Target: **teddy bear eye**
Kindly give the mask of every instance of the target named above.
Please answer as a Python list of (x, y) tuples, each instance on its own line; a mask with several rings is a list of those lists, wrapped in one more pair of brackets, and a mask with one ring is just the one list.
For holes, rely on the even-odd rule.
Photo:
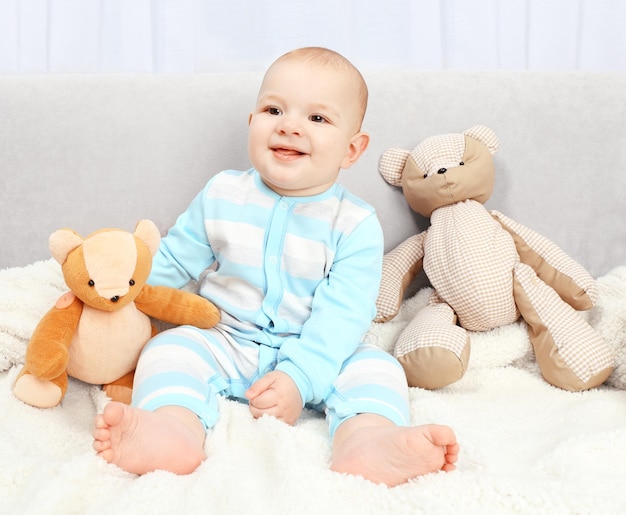
[(92, 287), (96, 284), (95, 283), (91, 278), (88, 283), (89, 286)]
[(463, 166), (465, 164), (462, 160), (459, 164), (461, 166)]
[(426, 172), (423, 176), (424, 180), (425, 179), (429, 176), (428, 175)]
[(132, 286), (136, 285), (135, 284), (135, 283), (134, 279), (130, 279), (129, 281), (129, 285)]

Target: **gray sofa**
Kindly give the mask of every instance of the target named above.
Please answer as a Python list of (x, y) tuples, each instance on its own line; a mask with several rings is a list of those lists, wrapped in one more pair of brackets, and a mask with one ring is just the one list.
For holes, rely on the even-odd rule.
[[(140, 218), (152, 218), (164, 233), (211, 174), (225, 168), (245, 169), (249, 166), (246, 154), (247, 116), (254, 103), (261, 75), (251, 74), (140, 75), (0, 75), (0, 204), (2, 211), (0, 238), (0, 268), (14, 267), (49, 258), (47, 236), (58, 227), (69, 227), (84, 235), (103, 226), (131, 229)], [(486, 207), (496, 209), (553, 240), (597, 277), (626, 262), (626, 206), (623, 199), (626, 185), (626, 74), (511, 72), (406, 72), (365, 74), (370, 88), (369, 108), (364, 127), (372, 136), (371, 145), (358, 165), (342, 173), (341, 181), (377, 208), (385, 234), (387, 251), (429, 223), (412, 212), (398, 189), (390, 186), (378, 175), (377, 162), (384, 149), (394, 146), (410, 149), (427, 136), (448, 132), (459, 132), (477, 123), (491, 127), (501, 140), (496, 160), (496, 188)]]
[[(212, 173), (224, 168), (247, 168), (246, 148), (247, 116), (255, 100), (260, 75), (0, 76), (0, 403), (1, 423), (0, 513), (271, 513), (276, 514), (395, 513), (626, 513), (626, 443), (626, 233), (624, 196), (626, 177), (626, 74), (401, 72), (366, 76), (372, 93), (365, 127), (372, 135), (372, 144), (358, 165), (343, 173), (341, 180), (379, 210), (388, 250), (429, 223), (411, 212), (400, 191), (388, 185), (377, 173), (378, 157), (390, 146), (411, 148), (425, 137), (481, 124), (491, 127), (501, 139), (496, 161), (496, 190), (487, 205), (549, 237), (598, 277), (600, 303), (585, 315), (616, 350), (618, 366), (606, 384), (586, 392), (567, 392), (547, 384), (538, 371), (526, 329), (521, 322), (473, 334), (470, 368), (460, 381), (438, 391), (410, 388), (411, 423), (434, 422), (453, 426), (462, 450), (456, 472), (426, 475), (393, 489), (329, 471), (330, 450), (325, 419), (307, 409), (294, 428), (269, 417), (253, 420), (246, 405), (220, 398), (220, 422), (207, 436), (208, 459), (190, 476), (178, 477), (159, 471), (137, 478), (97, 458), (92, 449), (93, 418), (108, 400), (100, 388), (73, 380), (61, 406), (46, 411), (27, 406), (15, 398), (11, 391), (35, 324), (66, 289), (57, 263), (48, 257), (47, 238), (54, 229), (67, 226), (85, 234), (102, 227), (132, 228), (140, 218), (152, 218), (164, 233)], [(390, 351), (398, 334), (427, 302), (428, 287), (405, 300), (399, 316), (384, 324), (373, 323), (366, 340)]]

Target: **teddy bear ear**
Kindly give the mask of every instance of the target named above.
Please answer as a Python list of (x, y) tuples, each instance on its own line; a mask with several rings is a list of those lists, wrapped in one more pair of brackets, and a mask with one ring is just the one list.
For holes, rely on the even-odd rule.
[(481, 142), (486, 145), (492, 155), (496, 153), (499, 145), (499, 141), (497, 137), (493, 131), (487, 127), (482, 125), (476, 125), (467, 130), (462, 133)]
[(69, 229), (60, 229), (51, 234), (48, 242), (50, 251), (52, 256), (59, 264), (63, 265), (71, 251), (81, 246), (83, 242), (82, 237), (75, 232)]
[(151, 220), (139, 220), (133, 235), (143, 241), (148, 247), (153, 257), (156, 253), (160, 243), (161, 236), (158, 228)]
[(388, 183), (394, 186), (401, 186), (402, 180), (402, 172), (405, 166), (406, 161), (411, 152), (407, 150), (396, 148), (391, 148), (384, 152), (381, 157), (379, 163), (379, 172)]

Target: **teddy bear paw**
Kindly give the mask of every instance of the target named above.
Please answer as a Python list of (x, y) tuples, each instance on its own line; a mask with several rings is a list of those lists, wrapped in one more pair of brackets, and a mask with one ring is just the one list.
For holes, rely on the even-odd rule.
[(30, 374), (24, 374), (18, 378), (14, 386), (14, 394), (17, 398), (26, 403), (35, 407), (42, 408), (49, 408), (58, 405), (62, 399), (63, 393), (59, 386), (48, 380), (42, 380)]

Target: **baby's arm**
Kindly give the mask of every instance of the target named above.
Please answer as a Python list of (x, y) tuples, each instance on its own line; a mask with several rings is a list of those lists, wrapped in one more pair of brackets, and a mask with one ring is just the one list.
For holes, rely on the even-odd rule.
[(280, 347), (276, 369), (288, 374), (297, 385), (304, 403), (316, 404), (324, 400), (330, 387), (337, 377), (345, 360), (355, 352), (376, 313), (375, 302), (379, 287), (382, 269), (383, 237), (378, 219), (373, 215), (361, 222), (351, 234), (343, 239), (336, 252), (328, 277), (317, 286), (312, 303), (311, 314), (303, 325), (299, 337), (287, 337)]
[(272, 371), (264, 376), (253, 384), (246, 392), (246, 397), (248, 398), (250, 411), (255, 418), (259, 418), (265, 414), (273, 416), (291, 425), (295, 424), (301, 413), (303, 408), (303, 402), (297, 385), (289, 375), (280, 371)]
[(191, 280), (197, 280), (203, 271), (214, 262), (214, 257), (205, 228), (205, 213), (207, 190), (210, 186), (211, 181), (193, 200), (188, 207), (178, 218), (174, 226), (169, 229), (167, 235), (161, 239), (159, 249), (153, 259), (151, 274), (148, 279), (148, 283), (152, 285), (162, 285), (177, 288), (182, 288)]

